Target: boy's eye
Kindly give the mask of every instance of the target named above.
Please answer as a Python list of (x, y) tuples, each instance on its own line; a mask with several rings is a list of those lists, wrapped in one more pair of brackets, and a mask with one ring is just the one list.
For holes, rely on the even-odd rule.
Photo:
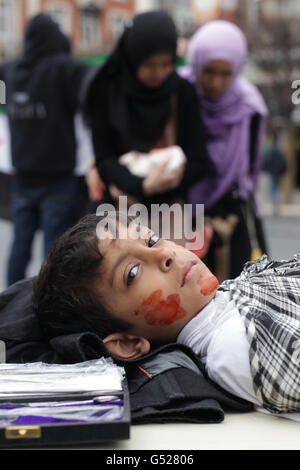
[(148, 247), (152, 247), (154, 245), (159, 241), (159, 237), (157, 235), (153, 234), (153, 236), (152, 234), (148, 240)]
[(136, 276), (138, 271), (138, 266), (135, 266), (131, 268), (128, 274), (127, 279), (127, 285), (129, 286), (132, 282)]

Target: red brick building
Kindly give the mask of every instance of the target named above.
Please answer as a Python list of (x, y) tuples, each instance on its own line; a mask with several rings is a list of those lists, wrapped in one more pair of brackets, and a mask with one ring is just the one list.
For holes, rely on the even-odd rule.
[(122, 31), (126, 21), (134, 15), (135, 11), (135, 0), (0, 0), (0, 58), (14, 55), (19, 52), (25, 28), (29, 18), (39, 12), (49, 13), (59, 24), (62, 29), (72, 40), (75, 54), (92, 54), (109, 51), (116, 39)]

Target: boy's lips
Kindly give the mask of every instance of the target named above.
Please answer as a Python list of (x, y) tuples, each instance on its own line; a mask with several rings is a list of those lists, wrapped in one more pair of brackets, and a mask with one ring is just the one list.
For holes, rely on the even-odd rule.
[(182, 271), (182, 277), (181, 286), (182, 288), (185, 283), (185, 282), (189, 280), (190, 276), (191, 278), (194, 272), (196, 270), (192, 268), (197, 265), (196, 261), (189, 261), (185, 266)]

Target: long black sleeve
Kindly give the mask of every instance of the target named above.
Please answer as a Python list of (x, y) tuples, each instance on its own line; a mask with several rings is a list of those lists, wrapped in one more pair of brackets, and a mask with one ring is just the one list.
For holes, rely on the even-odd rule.
[(143, 178), (134, 175), (125, 167), (118, 162), (118, 158), (129, 149), (125, 148), (120, 136), (109, 123), (109, 116), (107, 102), (107, 90), (103, 88), (97, 90), (97, 95), (91, 111), (91, 126), (95, 156), (96, 160), (96, 165), (101, 176), (106, 185), (110, 184), (114, 184), (123, 191), (134, 196), (143, 196), (142, 186)]
[(249, 150), (250, 160), (249, 165), (251, 174), (255, 173), (255, 159), (257, 151), (258, 140), (259, 134), (259, 129), (261, 117), (260, 114), (257, 113), (252, 116), (250, 124), (250, 137)]

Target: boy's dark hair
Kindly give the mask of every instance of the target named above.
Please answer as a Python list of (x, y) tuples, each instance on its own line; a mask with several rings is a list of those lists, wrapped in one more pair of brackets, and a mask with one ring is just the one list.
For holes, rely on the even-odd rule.
[(96, 281), (101, 283), (101, 263), (103, 256), (99, 250), (96, 230), (98, 224), (104, 217), (91, 214), (84, 217), (56, 241), (47, 259), (43, 264), (34, 284), (33, 303), (34, 309), (48, 338), (54, 337), (59, 335), (89, 331), (98, 334), (102, 339), (112, 333), (128, 329), (132, 325), (110, 314), (102, 305), (100, 295), (96, 288)]

